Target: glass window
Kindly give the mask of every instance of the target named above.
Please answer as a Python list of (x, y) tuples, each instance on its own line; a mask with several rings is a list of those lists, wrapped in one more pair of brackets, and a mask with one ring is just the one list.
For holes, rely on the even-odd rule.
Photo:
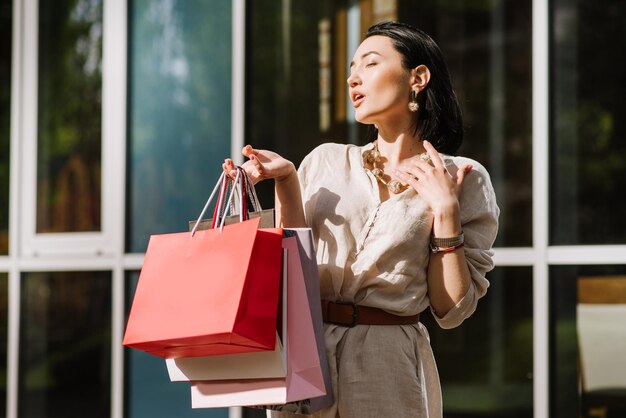
[(623, 98), (626, 82), (623, 69), (626, 64), (626, 57), (621, 53), (626, 47), (626, 27), (618, 23), (626, 20), (626, 5), (623, 1), (606, 3), (590, 0), (554, 0), (552, 4), (552, 34), (551, 45), (553, 69), (552, 88), (553, 120), (551, 144), (550, 202), (551, 244), (560, 245), (591, 244), (626, 244), (626, 219), (623, 215), (623, 208), (626, 204), (622, 180), (626, 175), (626, 108)]
[(22, 276), (21, 295), (18, 407), (20, 417), (50, 417), (81, 418), (86, 416), (108, 418), (110, 414), (111, 394), (111, 272), (56, 272), (52, 273), (27, 273)]
[(11, 91), (12, 17), (12, 0), (0, 0), (0, 255), (4, 255), (8, 254), (9, 204), (10, 145)]
[(559, 418), (578, 416), (598, 416), (611, 417), (626, 416), (626, 361), (624, 355), (626, 344), (626, 334), (623, 327), (626, 322), (626, 266), (552, 266), (550, 272), (550, 299), (552, 316), (550, 320), (550, 359), (551, 363), (550, 378), (550, 417)]
[[(414, 1), (398, 0), (397, 13), (398, 20), (411, 24), (425, 31), (438, 43), (446, 59), (462, 110), (465, 128), (464, 142), (458, 153), (475, 159), (486, 167), (491, 176), (501, 211), (497, 246), (532, 246), (532, 83), (532, 21), (530, 0), (520, 1), (461, 2), (435, 1), (421, 2), (417, 7)], [(374, 2), (384, 4), (389, 2)]]
[(39, 3), (38, 110), (37, 197), (37, 233), (99, 231), (101, 227), (101, 111), (102, 84), (101, 80), (102, 46), (102, 0), (66, 0)]
[[(168, 418), (172, 417), (183, 418), (201, 417), (212, 418), (228, 418), (228, 408), (208, 409), (191, 409), (190, 385), (184, 382), (170, 382), (164, 359), (135, 349), (125, 348), (125, 417), (130, 418)], [(132, 272), (126, 275), (127, 291), (126, 311), (128, 316), (140, 273)]]
[(255, 408), (244, 407), (243, 409), (242, 407), (242, 418), (266, 418), (267, 416), (266, 411), (265, 409)]
[[(316, 2), (279, 2), (271, 0), (247, 1), (246, 92), (246, 142), (254, 147), (276, 151), (297, 165), (316, 146), (323, 142), (347, 142), (347, 104), (346, 11), (337, 5), (341, 3), (328, 0)], [(272, 182), (261, 182), (257, 188), (262, 204), (267, 207), (274, 207)]]
[(186, 230), (188, 221), (197, 217), (221, 171), (221, 162), (230, 155), (231, 130), (231, 1), (165, 1), (129, 0), (128, 146), (127, 227), (126, 245), (129, 252), (145, 252), (150, 234)]
[(7, 385), (8, 383), (7, 376), (7, 360), (8, 338), (8, 275), (5, 273), (0, 273), (0, 417), (6, 417), (6, 411)]
[(442, 386), (445, 417), (466, 418), (492, 416), (511, 418), (533, 417), (533, 362), (532, 267), (498, 267), (487, 275), (491, 284), (486, 296), (480, 300), (476, 312), (459, 327), (451, 330), (443, 330), (436, 323), (430, 313), (423, 315), (423, 322), (427, 327), (437, 362)]
[[(497, 246), (532, 246), (531, 131), (532, 126), (531, 29), (531, 1), (515, 2), (457, 2), (441, 1), (421, 2), (417, 8), (414, 1), (360, 1), (361, 28), (358, 33), (363, 34), (372, 22), (388, 19), (398, 19), (423, 29), (437, 41), (446, 56), (464, 116), (466, 130), (465, 141), (459, 152), (480, 161), (490, 172), (502, 211)], [(305, 155), (321, 142), (352, 142), (352, 116), (348, 115), (346, 102), (348, 57), (355, 51), (347, 51), (348, 23), (345, 2), (291, 2), (286, 8), (284, 3), (262, 0), (248, 2), (248, 20), (246, 142), (256, 147), (272, 149), (298, 164)], [(260, 183), (259, 187), (264, 205), (273, 205), (272, 183)], [(368, 131), (363, 125), (356, 130), (356, 142), (365, 142)]]

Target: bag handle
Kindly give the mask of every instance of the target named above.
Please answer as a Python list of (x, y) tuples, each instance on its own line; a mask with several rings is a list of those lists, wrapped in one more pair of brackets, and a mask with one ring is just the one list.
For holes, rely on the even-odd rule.
[[(190, 234), (193, 238), (203, 216), (206, 212), (218, 189), (220, 189), (214, 212), (211, 228), (214, 229), (219, 223), (220, 231), (223, 229), (227, 215), (225, 212), (227, 206), (232, 214), (234, 206), (233, 197), (236, 191), (239, 198), (239, 211), (240, 223), (248, 219), (248, 213), (247, 200), (250, 199), (254, 211), (262, 211), (261, 205), (252, 182), (248, 175), (242, 167), (236, 166), (237, 174), (235, 179), (233, 180), (222, 172), (211, 194), (201, 212)], [(227, 194), (229, 195), (228, 200), (224, 200)]]
[(202, 218), (206, 212), (217, 190), (222, 184), (223, 181), (225, 177), (225, 173), (223, 171), (217, 182), (214, 188), (200, 214), (190, 234), (192, 238), (193, 237)]
[(255, 212), (259, 212), (263, 210), (262, 209), (260, 202), (256, 193), (256, 191), (251, 179), (249, 177), (245, 171), (244, 172), (246, 179), (246, 183), (251, 202), (252, 202), (253, 209)]
[[(212, 219), (211, 228), (212, 230), (218, 224), (224, 210), (224, 199), (230, 185), (230, 178), (225, 176), (220, 177), (221, 182), (220, 189), (214, 211)], [(220, 183), (220, 181), (217, 182)]]
[[(228, 191), (232, 187), (236, 188), (236, 196), (238, 200), (239, 207), (235, 208), (235, 202), (231, 201), (228, 210), (228, 212), (220, 212), (220, 216), (225, 213), (228, 215), (240, 215), (240, 221), (248, 220), (250, 212), (248, 206), (248, 200), (252, 205), (252, 211), (257, 212), (263, 211), (255, 189), (251, 180), (243, 167), (237, 166), (236, 168), (241, 172), (240, 181), (235, 181), (231, 178), (228, 178)], [(212, 225), (212, 228), (216, 227), (219, 223), (217, 212), (214, 215), (214, 221)], [(226, 211), (222, 204), (222, 211)]]
[[(222, 182), (226, 174), (222, 173), (209, 198), (205, 204), (200, 215), (196, 221), (196, 223), (191, 231), (191, 236), (194, 236), (202, 218), (206, 212), (216, 191), (218, 187), (222, 185)], [(237, 187), (230, 187), (230, 193), (226, 202), (226, 206), (230, 205), (233, 200), (233, 196)], [(220, 216), (220, 233), (224, 228), (224, 223), (226, 222), (226, 218), (225, 214), (221, 213), (222, 211), (220, 210), (218, 215)], [(237, 170), (237, 176), (235, 179), (235, 184), (240, 180), (241, 174), (239, 170)], [(243, 216), (241, 213), (238, 218), (243, 222)], [(221, 193), (227, 189), (225, 188), (221, 188), (220, 195), (225, 194)], [(213, 217), (213, 223), (215, 223), (216, 217)], [(219, 207), (222, 202), (217, 202)]]
[(249, 219), (249, 214), (247, 205), (248, 197), (247, 193), (248, 189), (247, 176), (245, 171), (242, 167), (238, 167), (239, 172), (240, 170), (241, 176), (240, 180), (236, 187), (240, 188), (238, 191), (240, 198), (239, 204), (240, 204), (239, 210), (240, 220), (241, 222)]
[[(235, 203), (230, 198), (227, 204), (225, 198), (227, 194), (236, 192), (240, 202), (246, 202), (245, 194), (241, 192), (242, 188), (240, 185), (241, 181), (236, 181), (226, 175), (222, 180), (220, 191), (215, 208), (211, 225), (211, 230), (222, 224), (222, 219), (228, 216), (239, 213), (240, 214), (240, 223), (247, 219), (247, 212), (246, 208), (237, 210), (235, 210)], [(237, 170), (241, 169), (238, 166)]]
[[(229, 177), (226, 177), (222, 183), (222, 188), (218, 197), (218, 203), (215, 208), (211, 228), (214, 228), (219, 225), (223, 216), (240, 215), (240, 221), (247, 220), (248, 218), (246, 188), (242, 184), (245, 178), (241, 175), (240, 181), (236, 181)], [(236, 192), (235, 197), (236, 195), (239, 204), (239, 208), (235, 209), (235, 202), (231, 200), (229, 205), (224, 205), (225, 196), (233, 187)], [(236, 169), (241, 171), (242, 174), (246, 171), (237, 166)], [(241, 203), (243, 203), (243, 208), (241, 207)]]
[[(226, 204), (228, 206), (232, 204), (233, 197), (239, 181), (241, 177), (241, 171), (239, 167), (237, 169), (237, 174), (232, 187), (231, 188), (228, 200)], [(225, 224), (226, 217), (225, 214), (221, 217), (220, 228), (220, 232), (222, 231)], [(243, 216), (244, 216), (242, 212), (243, 206), (242, 202), (240, 200), (240, 222), (243, 222)]]
[[(225, 194), (226, 187), (219, 187), (222, 186), (226, 176), (223, 171), (210, 196), (204, 206), (190, 234), (193, 238), (202, 218), (206, 212), (218, 188), (220, 188), (220, 195)], [(226, 203), (226, 206), (230, 204), (232, 200), (235, 187), (231, 188), (229, 197)], [(220, 231), (222, 230), (225, 222), (226, 216), (220, 216), (221, 214), (217, 213), (220, 218)], [(235, 182), (238, 182), (240, 177), (240, 173), (238, 169)], [(218, 201), (216, 206), (219, 207), (222, 202)], [(218, 212), (222, 212), (221, 210)], [(215, 222), (215, 216), (214, 219)]]

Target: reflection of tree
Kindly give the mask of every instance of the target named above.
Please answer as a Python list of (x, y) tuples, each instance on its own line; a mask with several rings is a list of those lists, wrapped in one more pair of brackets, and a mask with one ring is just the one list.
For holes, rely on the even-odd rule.
[[(101, 156), (101, 78), (102, 34), (102, 0), (68, 0), (61, 2), (41, 2), (39, 13), (39, 42), (38, 175), (37, 232), (91, 231), (100, 229), (100, 213), (101, 193), (100, 174), (90, 170), (82, 170), (80, 174), (88, 177), (76, 179), (84, 187), (67, 189), (68, 182), (59, 177), (68, 172), (76, 172), (77, 167), (99, 167)], [(68, 221), (70, 217), (76, 216), (74, 202), (90, 200), (88, 207), (94, 208), (87, 214), (80, 214), (82, 221)], [(64, 224), (57, 224), (60, 219)]]
[(89, 416), (106, 417), (110, 415), (110, 397), (111, 335), (110, 312), (111, 277), (109, 272), (60, 272), (56, 273), (29, 273), (22, 279), (22, 321), (20, 361), (20, 391), (21, 395), (20, 409), (22, 416), (84, 416), (84, 411), (90, 410)]
[[(45, 201), (46, 196), (50, 194), (50, 189), (54, 189), (55, 195), (54, 201), (50, 202), (47, 212), (55, 229), (62, 231), (87, 231), (99, 222), (100, 209), (97, 205), (98, 201), (94, 199), (91, 193), (100, 183), (100, 165), (97, 161), (92, 167), (88, 167), (80, 156), (72, 155), (54, 178), (47, 178), (39, 179), (38, 190), (38, 202)], [(38, 224), (42, 224), (44, 220), (38, 219)], [(40, 210), (37, 215), (41, 216), (44, 212)]]
[[(247, 1), (247, 13), (249, 17), (246, 65), (246, 142), (260, 148), (272, 149), (298, 165), (304, 156), (323, 141), (346, 142), (345, 121), (331, 120), (331, 128), (328, 132), (320, 133), (320, 82), (319, 21), (326, 17), (332, 21), (330, 33), (332, 46), (337, 44), (335, 37), (344, 38), (344, 33), (337, 34), (333, 11), (346, 6), (344, 1), (289, 2), (289, 9), (284, 8), (285, 3), (272, 0)], [(259, 184), (259, 193), (262, 204), (273, 207), (273, 185), (270, 181)], [(345, 74), (332, 73), (329, 81), (335, 86), (335, 76), (345, 80)], [(330, 68), (336, 69), (335, 62), (325, 64)], [(334, 106), (334, 96), (328, 100)], [(331, 109), (331, 114), (335, 116), (335, 109)], [(337, 94), (332, 87), (331, 94)], [(336, 56), (333, 50), (330, 56)]]
[(128, 225), (127, 244), (129, 251), (145, 251), (149, 234), (185, 230), (189, 219), (195, 219), (220, 171), (220, 162), (230, 154), (231, 84), (231, 2), (226, 0), (214, 1), (138, 0), (130, 3), (129, 25), (129, 105), (128, 136), (129, 144)]
[(626, 172), (626, 111), (622, 93), (626, 88), (623, 66), (624, 57), (617, 52), (626, 48), (626, 27), (617, 23), (626, 16), (626, 2), (601, 3), (592, 1), (581, 1), (574, 4), (557, 2), (554, 13), (556, 22), (554, 56), (555, 68), (554, 87), (555, 116), (552, 179), (552, 241), (556, 244), (609, 244), (626, 242), (626, 219), (623, 215), (623, 179)]

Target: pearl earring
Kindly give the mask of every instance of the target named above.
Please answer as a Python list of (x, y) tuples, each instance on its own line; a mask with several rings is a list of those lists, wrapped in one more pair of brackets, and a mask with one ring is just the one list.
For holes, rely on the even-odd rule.
[(417, 112), (419, 109), (419, 104), (417, 100), (417, 92), (413, 90), (411, 90), (411, 98), (408, 105), (410, 111), (413, 112)]

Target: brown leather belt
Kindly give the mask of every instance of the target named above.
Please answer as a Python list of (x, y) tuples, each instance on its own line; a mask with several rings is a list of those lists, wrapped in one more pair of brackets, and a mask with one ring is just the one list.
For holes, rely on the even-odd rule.
[(328, 323), (348, 327), (353, 327), (356, 325), (407, 325), (419, 322), (420, 315), (404, 316), (400, 316), (389, 313), (378, 308), (364, 306), (341, 302), (334, 302), (326, 300), (322, 300), (322, 308), (323, 320)]

